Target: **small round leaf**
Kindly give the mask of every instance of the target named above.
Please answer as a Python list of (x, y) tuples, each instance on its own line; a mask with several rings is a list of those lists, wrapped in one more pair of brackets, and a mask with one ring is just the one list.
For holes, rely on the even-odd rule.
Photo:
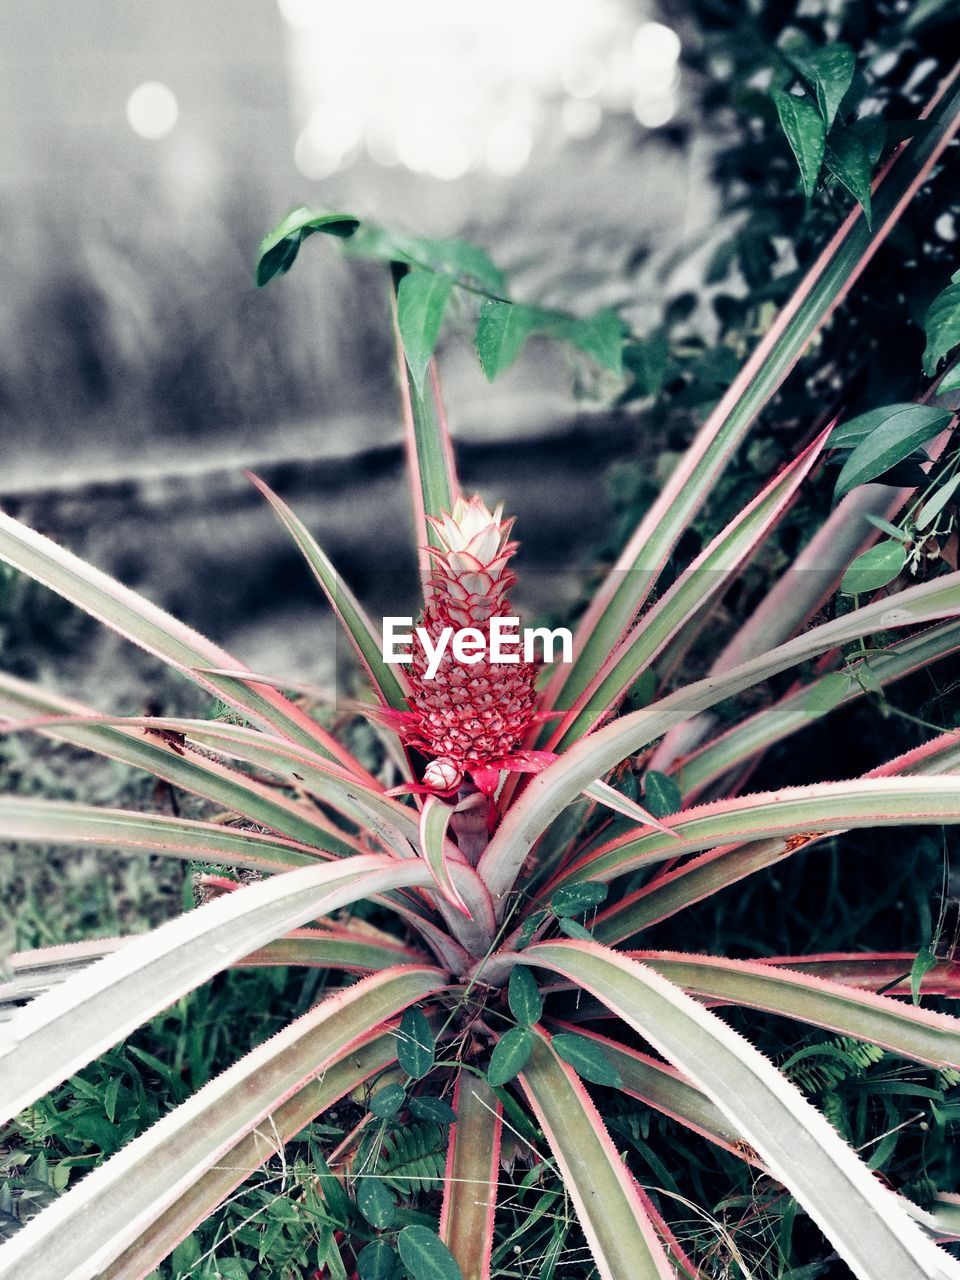
[(508, 988), (508, 999), (510, 1010), (520, 1024), (531, 1025), (537, 1022), (542, 1013), (543, 1003), (537, 984), (529, 968), (523, 964), (517, 964), (511, 972)]
[(372, 1176), (364, 1176), (357, 1183), (356, 1197), (357, 1207), (365, 1219), (376, 1228), (382, 1230), (393, 1226), (396, 1219), (396, 1202), (391, 1192), (381, 1180)]
[(600, 1045), (586, 1037), (573, 1033), (559, 1033), (552, 1038), (552, 1045), (557, 1054), (583, 1078), (596, 1084), (614, 1087), (620, 1085), (622, 1081), (619, 1071), (612, 1065)]
[(405, 1090), (397, 1083), (388, 1083), (381, 1088), (372, 1096), (369, 1108), (371, 1113), (375, 1116), (382, 1119), (389, 1119), (395, 1116), (404, 1105), (406, 1098)]
[(435, 1232), (423, 1226), (413, 1225), (402, 1228), (398, 1237), (398, 1245), (401, 1258), (414, 1280), (463, 1280), (460, 1268), (450, 1251)]
[(409, 1102), (409, 1110), (415, 1119), (445, 1125), (455, 1124), (456, 1114), (452, 1107), (444, 1100), (433, 1096), (412, 1097)]
[(398, 1271), (399, 1259), (394, 1249), (385, 1240), (376, 1240), (365, 1246), (357, 1257), (357, 1273), (360, 1280), (393, 1280)]
[(406, 1010), (396, 1035), (398, 1060), (402, 1069), (414, 1079), (419, 1079), (429, 1073), (433, 1066), (435, 1058), (435, 1037), (425, 1016), (420, 1010), (414, 1007)]
[(507, 1083), (523, 1070), (531, 1054), (533, 1043), (533, 1034), (526, 1026), (519, 1026), (510, 1029), (501, 1037), (493, 1051), (487, 1073), (487, 1079), (491, 1086), (501, 1086)]
[(604, 902), (608, 893), (608, 885), (597, 881), (584, 881), (571, 885), (563, 886), (555, 891), (550, 900), (551, 910), (559, 917), (574, 917), (583, 915), (588, 911)]

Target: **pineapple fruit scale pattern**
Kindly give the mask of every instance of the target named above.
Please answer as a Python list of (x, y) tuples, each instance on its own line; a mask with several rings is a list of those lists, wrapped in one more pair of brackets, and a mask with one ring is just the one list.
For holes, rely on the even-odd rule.
[(499, 663), (488, 660), (490, 619), (511, 616), (508, 593), (516, 578), (508, 565), (518, 545), (508, 539), (514, 521), (502, 519), (502, 505), (491, 513), (479, 496), (455, 501), (453, 512), (429, 519), (440, 546), (428, 548), (433, 570), (420, 623), (435, 644), (444, 628), (476, 628), (488, 642), (480, 660), (469, 664), (458, 661), (449, 645), (432, 680), (426, 676), (427, 659), (422, 647), (415, 650), (407, 675), (410, 688), (407, 711), (386, 714), (405, 742), (429, 758), (421, 784), (405, 789), (452, 796), (471, 779), (477, 790), (490, 797), (496, 792), (502, 771), (538, 772), (556, 757), (552, 753), (519, 749), (530, 727), (538, 722), (535, 666), (529, 662)]

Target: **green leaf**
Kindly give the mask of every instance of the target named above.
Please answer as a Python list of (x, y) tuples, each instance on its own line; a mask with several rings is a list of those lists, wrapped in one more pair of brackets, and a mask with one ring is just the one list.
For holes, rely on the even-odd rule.
[(876, 591), (895, 579), (902, 571), (906, 562), (906, 550), (903, 544), (891, 539), (878, 543), (859, 555), (846, 570), (840, 583), (840, 593), (850, 596)]
[(409, 1102), (409, 1109), (414, 1118), (424, 1121), (446, 1126), (456, 1122), (457, 1116), (452, 1106), (442, 1099), (430, 1095), (412, 1097)]
[(371, 1099), (369, 1108), (371, 1113), (378, 1118), (385, 1119), (393, 1118), (403, 1106), (406, 1100), (406, 1092), (399, 1084), (391, 1082), (378, 1089)]
[(910, 456), (915, 450), (935, 437), (950, 421), (951, 413), (924, 405), (914, 405), (899, 410), (876, 425), (865, 438), (855, 446), (844, 464), (837, 481), (835, 495), (838, 499), (857, 486), (870, 482)]
[(916, 526), (918, 530), (923, 530), (931, 524), (955, 494), (960, 486), (960, 472), (959, 472), (938, 488), (935, 492), (924, 504), (916, 517)]
[(324, 213), (311, 210), (305, 207), (299, 207), (293, 211), (261, 241), (257, 254), (256, 271), (256, 284), (261, 288), (275, 277), (285, 274), (292, 267), (304, 239), (315, 233), (320, 232), (340, 238), (350, 238), (360, 225), (359, 219), (352, 215), (336, 213)]
[(917, 954), (912, 965), (910, 973), (910, 980), (913, 1003), (919, 1005), (922, 980), (926, 973), (937, 965), (937, 957), (931, 948), (922, 948)]
[(446, 239), (407, 236), (365, 222), (346, 248), (347, 255), (403, 264), (448, 277), (454, 282), (482, 292), (497, 294), (503, 290), (504, 282), (502, 274), (483, 249), (466, 241), (454, 238)]
[(901, 412), (917, 407), (911, 402), (898, 402), (868, 411), (837, 425), (831, 433), (828, 443), (829, 449), (852, 448), (859, 444), (883, 423)]
[(424, 1226), (412, 1225), (403, 1228), (398, 1235), (398, 1245), (401, 1259), (411, 1274), (412, 1280), (463, 1280), (460, 1268), (450, 1251), (435, 1232)]
[(850, 676), (842, 672), (835, 672), (825, 676), (811, 686), (804, 699), (804, 709), (812, 715), (819, 716), (826, 715), (844, 700), (851, 688)]
[(682, 795), (676, 782), (672, 777), (653, 770), (648, 770), (644, 778), (644, 800), (651, 813), (658, 818), (662, 818), (678, 811), (682, 803)]
[(865, 147), (856, 135), (844, 130), (832, 138), (825, 151), (825, 162), (829, 171), (846, 189), (863, 209), (868, 226), (872, 225), (871, 183), (872, 167), (870, 158)]
[(570, 322), (566, 334), (567, 339), (576, 347), (590, 356), (599, 364), (617, 374), (623, 373), (623, 346), (626, 327), (616, 312), (610, 309), (603, 309), (590, 317)]
[(396, 1220), (396, 1200), (383, 1181), (374, 1176), (364, 1175), (358, 1180), (356, 1194), (357, 1207), (361, 1214), (373, 1227), (382, 1230), (392, 1227)]
[(492, 1053), (487, 1073), (487, 1079), (490, 1085), (494, 1087), (505, 1085), (521, 1072), (529, 1059), (533, 1042), (532, 1033), (527, 1026), (517, 1026), (504, 1033), (498, 1041)]
[(559, 929), (566, 935), (572, 938), (584, 940), (592, 940), (592, 935), (585, 927), (574, 920), (567, 918), (559, 918), (557, 922)]
[(552, 1037), (552, 1045), (557, 1054), (583, 1078), (596, 1084), (617, 1087), (623, 1082), (620, 1073), (610, 1062), (600, 1045), (593, 1041), (575, 1033), (560, 1033)]
[(536, 930), (548, 914), (544, 911), (540, 910), (532, 913), (524, 921), (517, 939), (517, 949), (521, 949), (529, 944)]
[(890, 537), (905, 544), (909, 542), (910, 538), (904, 531), (885, 519), (868, 512), (865, 515), (866, 520), (872, 525), (886, 534)]
[(535, 979), (529, 968), (517, 964), (511, 972), (508, 987), (508, 999), (510, 1010), (518, 1023), (529, 1026), (537, 1022), (542, 1014), (543, 1002)]
[(405, 1012), (396, 1035), (398, 1060), (402, 1069), (415, 1080), (426, 1076), (435, 1064), (435, 1037), (427, 1019), (420, 1009), (413, 1007)]
[(608, 893), (608, 886), (597, 881), (585, 881), (572, 885), (558, 888), (552, 896), (550, 902), (551, 909), (556, 916), (569, 918), (583, 915), (604, 902)]
[(365, 1246), (357, 1257), (357, 1272), (360, 1280), (394, 1280), (398, 1270), (399, 1259), (394, 1249), (384, 1240), (376, 1240)]
[(488, 380), (492, 381), (515, 361), (528, 337), (542, 327), (543, 314), (536, 308), (516, 303), (488, 299), (481, 305), (476, 333), (475, 344), (482, 368)]
[(447, 303), (454, 282), (450, 277), (423, 270), (413, 270), (400, 281), (397, 296), (397, 320), (405, 354), (416, 389), (422, 394), (425, 373), (439, 336)]
[(832, 126), (841, 103), (852, 83), (856, 66), (856, 58), (853, 50), (848, 44), (837, 43), (793, 59), (802, 77), (816, 93), (819, 110), (827, 129)]
[(615, 311), (605, 308), (581, 320), (565, 313), (502, 300), (489, 300), (481, 307), (476, 336), (476, 346), (483, 370), (491, 381), (515, 360), (528, 337), (537, 332), (569, 342), (603, 366), (618, 374), (622, 372), (625, 325)]
[(813, 194), (824, 158), (826, 130), (823, 119), (815, 107), (807, 99), (776, 90), (773, 95), (781, 125), (799, 166), (804, 193), (809, 197)]
[(930, 305), (923, 323), (927, 341), (923, 357), (923, 369), (927, 376), (933, 376), (940, 360), (950, 353), (960, 342), (960, 282), (954, 282), (939, 294)]
[(171, 1265), (175, 1277), (187, 1276), (199, 1263), (202, 1255), (202, 1251), (197, 1237), (192, 1234), (181, 1241), (173, 1251), (171, 1258)]

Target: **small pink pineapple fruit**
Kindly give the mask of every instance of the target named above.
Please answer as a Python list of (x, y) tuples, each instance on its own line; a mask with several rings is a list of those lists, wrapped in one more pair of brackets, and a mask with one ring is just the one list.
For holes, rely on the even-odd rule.
[(468, 776), (483, 795), (494, 795), (502, 770), (537, 773), (556, 757), (553, 753), (518, 749), (529, 728), (541, 719), (536, 713), (535, 666), (526, 662), (490, 662), (490, 619), (511, 617), (508, 592), (516, 579), (508, 565), (518, 545), (508, 540), (513, 520), (503, 521), (501, 505), (492, 514), (478, 495), (466, 501), (458, 497), (452, 512), (429, 520), (441, 545), (429, 548), (433, 570), (420, 623), (436, 646), (443, 629), (475, 628), (487, 644), (479, 661), (469, 664), (458, 661), (448, 643), (433, 679), (427, 677), (428, 661), (423, 646), (414, 646), (413, 662), (406, 672), (410, 688), (407, 711), (387, 715), (406, 743), (430, 758), (421, 785), (405, 789), (444, 795), (456, 793)]

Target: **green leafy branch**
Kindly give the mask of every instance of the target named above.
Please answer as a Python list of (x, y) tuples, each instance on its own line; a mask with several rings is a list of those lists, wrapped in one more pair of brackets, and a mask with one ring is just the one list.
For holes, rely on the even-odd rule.
[(382, 261), (403, 268), (397, 291), (398, 325), (410, 374), (418, 391), (422, 391), (425, 375), (455, 291), (480, 299), (474, 342), (482, 368), (491, 381), (515, 362), (528, 338), (539, 335), (566, 342), (618, 376), (621, 372), (627, 327), (614, 310), (605, 307), (584, 318), (561, 311), (513, 301), (507, 294), (504, 276), (482, 249), (464, 240), (406, 236), (382, 228), (351, 215), (316, 211), (302, 207), (289, 214), (262, 240), (257, 257), (255, 279), (260, 288), (290, 270), (306, 237), (319, 232), (344, 240), (347, 255)]

